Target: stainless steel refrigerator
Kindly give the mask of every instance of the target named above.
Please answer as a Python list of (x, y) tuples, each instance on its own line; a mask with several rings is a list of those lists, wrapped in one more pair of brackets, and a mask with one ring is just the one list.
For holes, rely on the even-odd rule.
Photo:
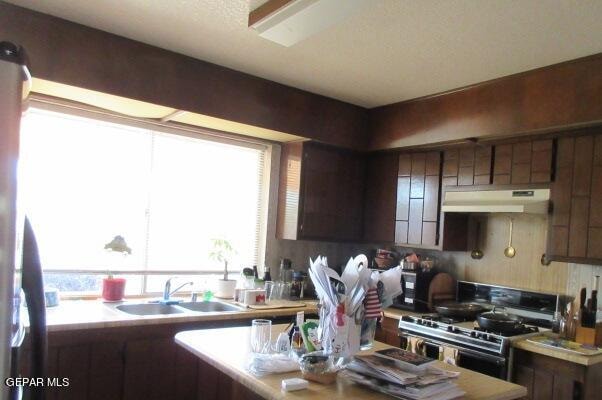
[[(20, 313), (24, 296), (29, 317), (29, 331), (27, 336), (30, 347), (29, 370), (22, 373), (24, 377), (46, 378), (46, 334), (44, 293), (41, 267), (35, 237), (23, 211), (18, 205), (18, 169), (20, 122), (31, 80), (27, 65), (26, 54), (22, 48), (9, 42), (0, 42), (0, 374), (2, 378), (0, 385), (0, 400), (18, 399), (25, 394), (18, 387), (5, 384), (8, 377), (17, 377), (19, 373), (18, 368), (19, 351), (26, 336)], [(42, 399), (44, 395), (43, 386), (26, 390), (25, 398)]]

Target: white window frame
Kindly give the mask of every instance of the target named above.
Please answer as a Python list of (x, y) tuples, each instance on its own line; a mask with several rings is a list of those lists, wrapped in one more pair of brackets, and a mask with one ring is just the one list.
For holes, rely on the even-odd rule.
[[(29, 100), (29, 106), (38, 109), (138, 128), (151, 130), (162, 133), (182, 136), (255, 149), (264, 151), (264, 158), (262, 190), (260, 194), (260, 206), (257, 261), (259, 267), (265, 265), (268, 228), (269, 196), (272, 179), (272, 156), (276, 142), (257, 138), (189, 125), (150, 119), (139, 118), (120, 114), (82, 104), (35, 94), (31, 94)], [(153, 275), (188, 276), (207, 276), (223, 274), (223, 270), (176, 270), (172, 269), (164, 270), (155, 269), (149, 270), (139, 270), (115, 269), (111, 268), (111, 274), (116, 275), (142, 275), (144, 279), (141, 296), (158, 293), (147, 291), (146, 276)], [(107, 275), (107, 269), (70, 269), (51, 268), (42, 273), (58, 274)], [(76, 297), (98, 297), (85, 292), (74, 292), (67, 294)], [(233, 266), (228, 268), (230, 274), (240, 272), (240, 269)]]

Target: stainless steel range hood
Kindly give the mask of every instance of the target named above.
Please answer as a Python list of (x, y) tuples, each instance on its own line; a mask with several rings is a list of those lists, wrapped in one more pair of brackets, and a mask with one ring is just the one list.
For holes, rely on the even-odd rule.
[(458, 188), (458, 190), (449, 190), (445, 192), (443, 201), (442, 212), (482, 213), (522, 213), (547, 214), (550, 195), (550, 189), (531, 189), (509, 190), (462, 190)]

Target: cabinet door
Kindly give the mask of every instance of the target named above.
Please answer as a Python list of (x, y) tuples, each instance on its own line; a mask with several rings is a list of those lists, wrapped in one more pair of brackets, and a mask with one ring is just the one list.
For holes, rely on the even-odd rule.
[(299, 213), (299, 238), (303, 239), (342, 240), (357, 240), (362, 237), (363, 223), (365, 168), (365, 161), (362, 155), (349, 151), (307, 142), (303, 147), (302, 170)]
[(115, 399), (119, 399), (121, 395), (123, 383), (124, 359), (124, 349), (125, 343), (121, 341), (112, 341), (108, 342), (96, 342), (91, 344), (90, 351), (90, 361), (89, 400)]
[(551, 209), (550, 228), (548, 234), (547, 255), (551, 260), (568, 261), (593, 264), (599, 265), (602, 261), (602, 213), (600, 206), (602, 199), (602, 134), (599, 127), (595, 134), (560, 138), (557, 142), (555, 179), (551, 186)]
[(458, 149), (449, 149), (444, 152), (443, 171), (443, 186), (458, 186), (487, 185), (491, 183), (491, 177), (492, 147), (488, 145), (486, 146), (480, 145), (478, 146), (465, 147)]
[(494, 149), (495, 159), (493, 167), (493, 183), (502, 185), (511, 184), (547, 183), (551, 181), (552, 169), (553, 139), (540, 139), (542, 140), (527, 141), (508, 144), (496, 145)]
[(334, 238), (336, 234), (336, 222), (337, 218), (336, 207), (336, 195), (338, 154), (327, 148), (309, 144), (304, 146), (302, 166), (300, 218), (299, 235), (303, 238)]
[[(364, 231), (363, 236), (364, 240), (371, 242), (391, 242), (395, 241), (395, 225), (396, 215), (399, 211), (397, 207), (396, 201), (399, 197), (396, 190), (397, 185), (398, 158), (396, 154), (387, 153), (370, 155), (366, 161), (366, 169), (364, 205)], [(409, 198), (409, 178), (408, 176), (407, 188), (408, 194), (405, 196)], [(408, 211), (406, 207), (406, 216)]]
[(400, 154), (398, 163), (397, 194), (395, 220), (395, 243), (404, 244), (430, 246), (437, 246), (437, 230), (439, 218), (439, 198), (442, 168), (440, 152), (430, 152), (426, 153)]

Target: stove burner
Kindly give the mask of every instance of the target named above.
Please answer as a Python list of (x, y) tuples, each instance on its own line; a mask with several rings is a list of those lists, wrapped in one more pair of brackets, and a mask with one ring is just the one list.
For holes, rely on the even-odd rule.
[(505, 337), (509, 337), (526, 334), (539, 332), (539, 328), (535, 326), (530, 326), (520, 325), (515, 329), (507, 331), (497, 331), (485, 329), (475, 325), (474, 329), (475, 331), (493, 334)]
[(470, 321), (474, 320), (471, 318), (460, 317), (444, 316), (437, 314), (433, 315), (424, 315), (420, 317), (423, 319), (428, 320), (436, 322), (441, 322), (447, 324), (451, 324)]

